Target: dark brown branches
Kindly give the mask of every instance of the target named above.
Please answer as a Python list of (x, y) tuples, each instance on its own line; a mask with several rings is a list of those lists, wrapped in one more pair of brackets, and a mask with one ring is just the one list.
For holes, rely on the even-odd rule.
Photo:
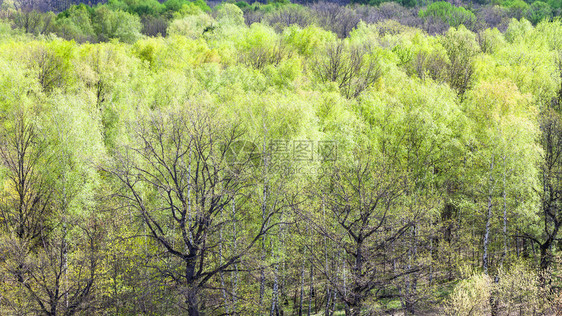
[(541, 228), (540, 235), (527, 234), (526, 238), (534, 242), (539, 246), (540, 252), (540, 265), (541, 269), (546, 270), (551, 265), (552, 259), (552, 247), (557, 240), (560, 229), (562, 225), (562, 210), (560, 206), (562, 201), (562, 188), (560, 184), (562, 180), (562, 125), (559, 113), (553, 110), (548, 110), (541, 118), (542, 143), (543, 147), (543, 162), (541, 170), (541, 181), (542, 187), (540, 191), (541, 203), (541, 209), (540, 213), (541, 223), (538, 224)]
[(173, 278), (184, 291), (185, 301), (189, 315), (199, 315), (201, 292), (212, 278), (221, 272), (229, 271), (273, 226), (269, 220), (275, 212), (268, 212), (263, 221), (252, 230), (243, 243), (239, 242), (236, 251), (224, 252), (221, 265), (214, 262), (218, 252), (220, 227), (231, 223), (222, 215), (235, 197), (244, 196), (252, 183), (251, 160), (231, 162), (229, 156), (232, 145), (243, 137), (243, 131), (237, 126), (218, 119), (209, 111), (194, 106), (187, 110), (154, 113), (147, 117), (139, 119), (132, 146), (117, 154), (115, 166), (108, 170), (120, 184), (122, 190), (115, 196), (123, 203), (129, 204), (141, 218), (152, 238), (176, 264), (161, 269), (162, 273)]
[(270, 46), (257, 46), (252, 48), (248, 51), (240, 55), (241, 62), (249, 66), (253, 67), (257, 69), (262, 69), (269, 65), (277, 66), (281, 62), (291, 56), (291, 53), (283, 42), (280, 41)]
[(406, 216), (404, 199), (408, 191), (408, 185), (406, 178), (396, 173), (391, 166), (384, 163), (373, 164), (357, 156), (356, 162), (349, 165), (336, 165), (332, 172), (323, 178), (317, 192), (317, 199), (322, 209), (316, 212), (323, 215), (318, 218), (310, 219), (313, 228), (320, 235), (325, 237), (329, 246), (325, 249), (340, 249), (349, 272), (347, 277), (337, 273), (324, 262), (328, 256), (314, 248), (309, 248), (315, 269), (321, 272), (346, 306), (346, 315), (359, 315), (366, 299), (374, 293), (384, 289), (392, 281), (420, 269), (414, 265), (407, 269), (397, 269), (392, 267), (408, 253), (401, 241), (420, 215), (416, 211)]
[(365, 90), (374, 84), (382, 75), (382, 70), (380, 66), (378, 57), (372, 51), (370, 47), (366, 46), (355, 46), (349, 47), (343, 42), (339, 41), (326, 47), (324, 52), (319, 59), (314, 62), (313, 68), (321, 82), (335, 82), (338, 86), (342, 94), (349, 98), (356, 98)]
[(0, 197), (0, 223), (6, 231), (13, 234), (23, 241), (35, 241), (44, 231), (48, 216), (51, 211), (49, 204), (53, 191), (39, 171), (40, 165), (48, 162), (49, 158), (45, 151), (45, 144), (37, 133), (36, 128), (27, 119), (24, 112), (13, 115), (13, 124), (9, 125), (0, 132), (0, 163), (5, 169), (9, 185), (12, 189)]

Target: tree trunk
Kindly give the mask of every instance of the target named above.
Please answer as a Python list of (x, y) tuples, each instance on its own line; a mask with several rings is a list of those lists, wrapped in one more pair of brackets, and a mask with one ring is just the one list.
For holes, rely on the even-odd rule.
[(279, 270), (279, 266), (278, 262), (275, 266), (275, 275), (273, 289), (272, 297), (271, 310), (270, 315), (273, 316), (278, 316), (279, 314), (279, 287), (278, 274)]
[(505, 170), (506, 166), (506, 158), (504, 155), (503, 160), (504, 169), (503, 178), (503, 186), (502, 190), (503, 202), (503, 239), (504, 247), (501, 260), (500, 266), (502, 266), (502, 267), (508, 252), (507, 241), (508, 237), (507, 232), (507, 204), (506, 181), (506, 176), (507, 170)]
[[(298, 314), (300, 316), (302, 316), (303, 312), (303, 304), (304, 294), (305, 274), (305, 264), (304, 253), (303, 255), (303, 259), (301, 271), (301, 281), (300, 298)], [(305, 250), (306, 252), (306, 247)]]
[[(263, 149), (264, 157), (263, 161), (264, 165), (264, 177), (265, 179), (263, 189), (263, 198), (261, 207), (262, 213), (262, 219), (265, 223), (266, 219), (267, 204), (268, 190), (268, 179), (267, 175), (268, 169), (268, 161), (266, 153), (266, 141), (264, 136)], [(264, 307), (265, 285), (265, 269), (264, 265), (266, 256), (266, 251), (265, 247), (266, 241), (266, 236), (265, 233), (262, 237), (262, 249), (260, 273), (260, 288), (259, 305)]]
[(310, 316), (312, 311), (312, 298), (314, 295), (314, 285), (313, 270), (313, 266), (311, 263), (310, 268), (310, 280), (309, 299), (307, 316)]
[[(220, 277), (221, 289), (224, 301), (225, 307), (225, 312), (227, 316), (231, 315), (230, 314), (229, 304), (230, 306), (230, 304), (226, 290), (225, 282), (224, 271), (221, 270), (219, 274)], [(223, 242), (224, 242), (222, 230), (223, 231), (222, 225), (219, 230), (219, 265), (223, 265)]]
[(494, 188), (494, 179), (492, 173), (494, 166), (494, 156), (492, 159), (490, 166), (490, 185), (491, 185), (488, 196), (488, 204), (485, 229), (484, 244), (483, 265), (484, 273), (488, 275), (489, 261), (489, 257), (488, 250), (490, 235), (490, 229), (492, 217), (492, 209), (493, 205), (492, 196)]
[(488, 203), (487, 216), (485, 229), (484, 244), (483, 265), (483, 267), (485, 274), (488, 274), (489, 258), (488, 253), (489, 239), (491, 222), (492, 212), (492, 197), (490, 194)]
[(198, 303), (198, 294), (196, 289), (190, 289), (188, 293), (187, 301), (188, 309), (188, 315), (191, 316), (198, 316), (200, 315)]
[(550, 264), (549, 255), (550, 242), (544, 242), (546, 243), (540, 245), (540, 269), (544, 271), (548, 268)]
[(194, 254), (195, 250), (190, 250), (191, 255), (186, 259), (186, 284), (188, 288), (186, 303), (188, 307), (188, 316), (199, 316), (199, 305), (198, 295), (199, 297), (198, 289), (194, 286), (195, 280), (196, 259)]
[[(238, 269), (238, 265), (236, 262), (234, 265), (234, 276), (232, 294), (232, 301), (233, 299), (232, 309), (233, 315), (237, 315), (237, 293), (239, 273)], [(233, 249), (234, 253), (237, 253), (237, 232), (236, 225), (237, 227), (236, 214), (236, 203), (233, 197), (232, 204), (232, 214), (233, 230)]]

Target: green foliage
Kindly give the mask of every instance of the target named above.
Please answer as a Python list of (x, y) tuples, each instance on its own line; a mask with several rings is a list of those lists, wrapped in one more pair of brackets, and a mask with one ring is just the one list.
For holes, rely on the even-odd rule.
[(174, 20), (170, 25), (167, 32), (171, 35), (180, 35), (189, 37), (196, 38), (200, 36), (213, 25), (214, 21), (209, 15), (202, 13), (195, 15), (189, 15), (183, 18)]
[(117, 10), (126, 11), (140, 16), (143, 15), (147, 15), (156, 16), (163, 12), (166, 7), (162, 4), (156, 0), (111, 0), (106, 4), (113, 10)]
[(244, 18), (242, 10), (237, 6), (233, 4), (229, 3), (223, 3), (217, 10), (217, 16), (216, 18), (218, 23), (226, 25), (240, 25), (244, 24)]
[(1, 21), (0, 19), (0, 37), (5, 38), (10, 37), (18, 33), (17, 32), (17, 31), (12, 28), (9, 22)]
[(73, 6), (59, 14), (56, 21), (57, 29), (57, 34), (66, 39), (73, 39), (79, 42), (84, 42), (86, 41), (95, 42), (97, 38), (92, 22), (92, 18), (96, 12), (91, 8), (82, 4), (78, 6)]
[(93, 24), (95, 30), (98, 35), (100, 40), (105, 41), (112, 39), (118, 39), (124, 42), (133, 42), (140, 38), (140, 31), (142, 26), (139, 17), (123, 11), (113, 11), (105, 6), (101, 6), (96, 9)]
[(332, 42), (336, 39), (336, 35), (334, 33), (327, 31), (315, 26), (309, 26), (303, 29), (297, 26), (292, 26), (284, 30), (283, 34), (284, 40), (289, 45), (297, 50), (301, 54), (305, 56), (310, 56), (321, 47), (326, 44)]
[(107, 2), (107, 6), (113, 10), (119, 10), (124, 11), (128, 10), (128, 5), (125, 1), (121, 0), (108, 0)]
[(52, 12), (43, 13), (36, 10), (28, 10), (26, 11), (20, 11), (14, 12), (11, 16), (11, 20), (13, 21), (14, 27), (22, 30), (27, 33), (35, 35), (44, 35), (48, 34), (53, 31), (53, 23), (56, 15)]
[(210, 12), (211, 10), (209, 6), (202, 0), (197, 0), (192, 2), (185, 0), (169, 0), (164, 3), (167, 10), (173, 12), (174, 16), (178, 17), (179, 16), (184, 16), (192, 14), (198, 14), (202, 12)]
[(265, 4), (259, 2), (255, 2), (248, 6), (243, 5), (239, 8), (245, 7), (245, 11), (257, 11), (265, 13), (269, 13), (274, 12), (287, 5), (291, 3), (288, 1), (283, 0), (281, 1), (272, 1)]
[(562, 2), (557, 0), (548, 0), (547, 2), (553, 10), (557, 10), (562, 9)]
[[(322, 313), (338, 315), (348, 314), (436, 314), (552, 313), (555, 290), (559, 285), (560, 232), (554, 229), (562, 220), (559, 200), (562, 79), (562, 21), (550, 18), (545, 2), (501, 4), (512, 11), (478, 11), (479, 18), (506, 20), (520, 9), (523, 16), (497, 28), (481, 28), (469, 10), (441, 2), (431, 4), (414, 16), (369, 23), (371, 9), (380, 17), (394, 16), (396, 6), (344, 8), (321, 3), (309, 8), (280, 1), (267, 4), (223, 3), (211, 11), (203, 1), (169, 0), (161, 5), (154, 1), (110, 0), (105, 6), (73, 5), (54, 18), (53, 14), (20, 10), (17, 24), (12, 10), (0, 24), (0, 314), (43, 314), (42, 307), (53, 303), (59, 313), (99, 314), (136, 315), (220, 314), (245, 315)], [(345, 39), (313, 23), (317, 11), (338, 15), (336, 21), (354, 26)], [(150, 21), (170, 21), (166, 36), (141, 36), (140, 29)], [(325, 144), (335, 145), (335, 155), (330, 158)], [(450, 26), (433, 34), (432, 25)], [(25, 17), (34, 22), (24, 34)], [(58, 288), (58, 300), (47, 299)], [(189, 279), (188, 270), (200, 271)], [(64, 291), (70, 291), (67, 306)]]
[(458, 7), (454, 6), (448, 2), (439, 1), (431, 4), (424, 10), (419, 10), (419, 16), (423, 18), (428, 18), (430, 17), (440, 19), (448, 24), (453, 27), (457, 27), (461, 25), (466, 25), (470, 26), (475, 22), (476, 16), (470, 11), (462, 7)]
[(243, 1), (239, 1), (235, 3), (240, 9), (244, 10), (244, 9), (249, 7), (250, 6), (247, 2)]
[(455, 89), (461, 98), (465, 92), (469, 90), (472, 83), (472, 75), (474, 71), (473, 66), (474, 58), (480, 51), (480, 47), (476, 41), (476, 37), (474, 33), (462, 26), (457, 29), (451, 28), (441, 39), (441, 43), (447, 54), (449, 62), (447, 72), (447, 80), (450, 86)]
[(521, 313), (533, 313), (533, 311), (544, 311), (548, 300), (545, 294), (539, 285), (541, 274), (529, 268), (528, 264), (522, 261), (516, 261), (508, 268), (502, 268), (496, 281), (492, 280), (489, 276), (482, 273), (474, 273), (469, 277), (463, 280), (456, 285), (451, 295), (448, 299), (445, 309), (448, 315), (489, 315), (491, 308), (490, 303), (494, 301), (505, 309), (506, 313), (517, 311)]
[(512, 19), (507, 30), (506, 31), (505, 36), (506, 40), (510, 42), (514, 42), (520, 40), (526, 36), (533, 28), (532, 24), (527, 20), (523, 19), (520, 21)]
[(508, 9), (515, 18), (519, 19), (525, 15), (528, 12), (529, 8), (529, 4), (522, 0), (511, 0), (504, 2), (504, 6)]
[(478, 41), (480, 45), (482, 52), (490, 54), (496, 51), (506, 44), (505, 39), (500, 31), (496, 29), (486, 29), (478, 34)]
[(40, 84), (44, 93), (50, 93), (60, 89), (67, 92), (73, 89), (73, 84), (74, 78), (72, 61), (74, 57), (76, 47), (74, 43), (60, 40), (55, 40), (44, 43), (42, 42), (36, 42), (29, 44), (28, 66)]
[(488, 275), (482, 274), (475, 274), (469, 278), (460, 282), (455, 288), (449, 299), (446, 309), (448, 315), (477, 315), (481, 316), (489, 314), (490, 306), (490, 289), (492, 284), (492, 280)]
[(19, 109), (28, 109), (34, 100), (35, 100), (34, 95), (40, 91), (40, 85), (30, 73), (30, 70), (25, 67), (21, 60), (17, 61), (9, 62), (4, 58), (2, 59), (0, 78), (0, 87), (3, 92), (0, 96), (0, 112), (5, 113), (13, 113)]
[(549, 4), (542, 1), (534, 1), (530, 6), (528, 10), (527, 16), (529, 20), (530, 21), (534, 24), (536, 24), (544, 19), (550, 19), (552, 16), (552, 9)]
[(167, 11), (178, 11), (181, 9), (183, 5), (185, 5), (189, 3), (189, 1), (185, 0), (168, 0), (163, 3)]

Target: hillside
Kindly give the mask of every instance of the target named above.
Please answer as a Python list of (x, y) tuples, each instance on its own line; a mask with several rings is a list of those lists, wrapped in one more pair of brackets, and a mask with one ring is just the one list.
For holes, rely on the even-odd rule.
[(561, 276), (562, 176), (562, 22), (553, 11), (540, 19), (504, 4), (465, 7), (439, 2), (409, 8), (396, 3), (362, 5), (270, 3), (266, 4), (222, 3), (212, 7), (202, 1), (135, 2), (131, 0), (91, 6), (77, 5), (57, 13), (3, 4), (0, 18), (0, 315), (556, 315), (562, 308)]

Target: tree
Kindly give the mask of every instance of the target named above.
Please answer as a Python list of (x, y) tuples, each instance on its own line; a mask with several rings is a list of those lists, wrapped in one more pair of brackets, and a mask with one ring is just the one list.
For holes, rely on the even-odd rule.
[(540, 212), (539, 232), (531, 232), (527, 231), (523, 237), (528, 239), (537, 244), (540, 250), (540, 269), (546, 271), (551, 265), (553, 260), (552, 253), (552, 248), (559, 240), (559, 232), (562, 225), (562, 210), (560, 207), (561, 190), (560, 181), (562, 162), (561, 158), (562, 140), (562, 122), (560, 118), (560, 114), (554, 109), (547, 109), (541, 117), (541, 142), (544, 150), (542, 160), (540, 178), (541, 185), (540, 190), (541, 203)]
[(313, 69), (320, 81), (325, 83), (334, 82), (338, 85), (341, 93), (348, 98), (356, 98), (365, 90), (374, 84), (382, 75), (382, 70), (376, 53), (368, 46), (348, 46), (344, 41), (338, 41), (335, 43), (328, 43), (325, 49), (325, 53), (314, 62)]
[(456, 7), (449, 3), (442, 1), (438, 1), (440, 2), (435, 2), (430, 5), (424, 10), (420, 10), (419, 15), (420, 17), (425, 18), (432, 17), (440, 19), (448, 24), (453, 27), (459, 27), (460, 25), (464, 25), (470, 27), (474, 23), (476, 19), (475, 15), (471, 12), (462, 7)]
[(45, 178), (40, 175), (37, 166), (48, 162), (50, 158), (46, 152), (46, 144), (39, 138), (35, 127), (28, 122), (25, 114), (20, 112), (14, 115), (11, 121), (12, 128), (4, 127), (1, 136), (2, 145), (0, 149), (0, 156), (3, 168), (7, 170), (9, 185), (13, 191), (3, 197), (0, 208), (3, 230), (9, 234), (17, 237), (18, 239), (38, 246), (41, 235), (45, 233), (51, 211), (49, 205), (52, 192)]
[(211, 29), (214, 21), (208, 14), (202, 13), (198, 13), (200, 14), (186, 16), (186, 17), (172, 21), (168, 29), (168, 33), (172, 35), (180, 35), (192, 38), (197, 38), (201, 36), (205, 31)]
[(70, 84), (71, 78), (72, 66), (71, 61), (75, 46), (72, 43), (63, 41), (55, 41), (45, 44), (36, 45), (31, 52), (31, 57), (29, 61), (30, 66), (35, 72), (39, 83), (45, 93), (51, 93), (57, 89), (68, 89), (72, 86)]
[[(99, 247), (103, 234), (98, 223), (80, 223), (76, 221), (71, 221), (66, 218), (64, 223), (75, 226), (71, 235), (68, 230), (64, 229), (62, 224), (55, 225), (38, 237), (39, 245), (35, 247), (20, 239), (3, 238), (0, 251), (2, 268), (3, 284), (9, 291), (3, 291), (4, 301), (2, 305), (16, 314), (21, 313), (32, 313), (52, 316), (61, 315), (72, 315), (93, 310), (95, 306), (93, 300), (94, 284), (98, 277), (100, 262)], [(72, 248), (72, 256), (68, 260), (68, 252)]]
[(167, 35), (168, 21), (162, 17), (146, 16), (141, 17), (141, 22), (143, 26), (142, 33), (149, 36), (161, 36), (165, 37)]
[(84, 42), (86, 41), (95, 42), (97, 39), (92, 22), (93, 9), (83, 4), (77, 6), (73, 6), (63, 12), (57, 17), (56, 22), (57, 34), (68, 40), (73, 39), (79, 42)]
[[(482, 268), (485, 275), (493, 275), (494, 284), (499, 282), (499, 272), (512, 258), (507, 245), (512, 242), (512, 232), (517, 230), (512, 223), (517, 220), (528, 222), (531, 216), (522, 209), (520, 199), (529, 203), (534, 200), (532, 189), (537, 172), (536, 165), (538, 158), (535, 142), (538, 129), (534, 122), (535, 114), (526, 97), (520, 93), (512, 82), (481, 82), (471, 93), (466, 105), (466, 112), (472, 120), (473, 137), (470, 141), (472, 148), (470, 162), (473, 170), (478, 170), (474, 176), (470, 177), (472, 189), (467, 190), (474, 200), (476, 210), (481, 209), (481, 220), (475, 220), (478, 226), (482, 225)], [(499, 307), (497, 293), (493, 292), (489, 296), (492, 315), (497, 315)]]
[(108, 41), (111, 39), (116, 38), (124, 42), (130, 43), (136, 41), (140, 36), (142, 25), (138, 16), (122, 11), (112, 11), (106, 6), (99, 6), (95, 11), (93, 22), (94, 29), (100, 41)]
[(244, 16), (242, 10), (235, 5), (230, 3), (224, 3), (218, 8), (216, 18), (217, 22), (227, 25), (244, 25)]
[[(61, 179), (57, 179), (45, 166), (54, 163), (55, 156), (52, 152), (53, 146), (26, 117), (23, 112), (17, 112), (9, 125), (14, 124), (12, 128), (6, 128), (0, 137), (2, 144), (0, 156), (3, 167), (7, 169), (8, 184), (13, 190), (3, 191), (0, 209), (3, 231), (0, 237), (2, 241), (0, 248), (0, 272), (4, 299), (0, 304), (0, 308), (10, 310), (16, 314), (71, 315), (92, 309), (93, 305), (91, 299), (100, 264), (100, 242), (103, 238), (99, 223), (91, 221), (79, 222), (79, 217), (69, 211), (74, 206), (77, 189), (69, 185), (65, 172), (61, 170)], [(66, 169), (67, 159), (59, 159), (61, 169)]]
[(528, 20), (534, 24), (538, 23), (544, 19), (550, 19), (552, 16), (552, 9), (548, 3), (541, 1), (534, 1), (530, 6), (528, 10), (527, 15)]
[(312, 24), (312, 18), (309, 11), (305, 8), (300, 6), (292, 5), (288, 5), (290, 6), (285, 6), (278, 10), (273, 12), (270, 14), (265, 16), (266, 21), (271, 25), (279, 29), (283, 29), (292, 25), (297, 25), (301, 27), (306, 27)]
[(324, 2), (317, 2), (311, 6), (311, 10), (320, 26), (324, 28), (332, 31), (337, 34), (340, 38), (344, 38), (348, 36), (351, 31), (356, 27), (359, 22), (359, 18), (354, 10), (347, 7), (343, 7), (336, 3)]
[(522, 18), (529, 9), (529, 4), (522, 0), (512, 0), (504, 3), (504, 6), (506, 6), (511, 16), (518, 20)]
[(13, 14), (12, 18), (16, 28), (22, 28), (25, 32), (37, 35), (43, 34), (47, 34), (52, 31), (55, 17), (52, 12), (42, 13), (36, 10), (32, 10), (22, 9)]
[[(407, 211), (406, 197), (408, 190), (407, 178), (391, 167), (384, 157), (355, 152), (353, 161), (336, 164), (331, 172), (323, 176), (319, 181), (320, 185), (311, 193), (315, 196), (320, 210), (304, 215), (316, 232), (329, 240), (330, 248), (338, 251), (349, 268), (349, 277), (336, 272), (331, 265), (325, 264), (325, 260), (330, 254), (318, 249), (309, 249), (315, 269), (320, 271), (345, 304), (346, 315), (360, 315), (368, 297), (384, 295), (387, 285), (405, 275), (419, 271), (417, 266), (397, 267), (397, 262), (403, 260), (407, 251), (402, 246), (402, 240), (406, 238), (408, 231), (419, 218), (422, 209)], [(371, 161), (378, 157), (376, 165)]]
[(441, 42), (447, 53), (449, 60), (447, 80), (450, 86), (455, 90), (456, 90), (462, 102), (465, 92), (469, 90), (472, 83), (474, 70), (474, 63), (473, 58), (480, 52), (480, 48), (476, 41), (475, 34), (468, 30), (463, 26), (461, 26), (457, 29), (451, 28), (441, 40)]
[(248, 174), (251, 161), (246, 158), (231, 165), (227, 164), (230, 146), (242, 137), (243, 133), (237, 127), (218, 119), (216, 115), (196, 106), (185, 110), (155, 113), (136, 123), (140, 126), (135, 132), (133, 145), (123, 148), (116, 154), (114, 166), (107, 170), (121, 186), (115, 198), (134, 209), (148, 231), (148, 235), (164, 253), (164, 260), (167, 264), (158, 268), (163, 278), (168, 278), (179, 287), (179, 295), (184, 299), (177, 304), (183, 304), (190, 315), (199, 315), (204, 296), (202, 292), (214, 278), (233, 267), (275, 224), (269, 221), (275, 211), (265, 213), (263, 220), (248, 227), (245, 237), (239, 239), (236, 251), (223, 253), (221, 262), (216, 261), (221, 229), (233, 223), (223, 216), (235, 199), (242, 198), (252, 182)]

